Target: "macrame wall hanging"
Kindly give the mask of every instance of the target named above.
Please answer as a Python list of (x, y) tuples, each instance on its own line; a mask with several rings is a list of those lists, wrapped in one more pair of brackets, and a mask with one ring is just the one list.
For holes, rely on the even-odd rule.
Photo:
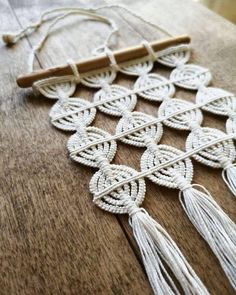
[[(111, 27), (110, 33), (102, 46), (95, 50), (96, 56), (76, 64), (69, 60), (67, 65), (46, 70), (38, 71), (19, 77), (17, 81), (20, 87), (31, 87), (48, 98), (57, 100), (49, 114), (52, 125), (59, 129), (76, 132), (69, 138), (67, 145), (70, 157), (75, 161), (97, 169), (90, 182), (89, 188), (95, 204), (102, 209), (115, 214), (128, 214), (133, 233), (141, 253), (148, 278), (155, 294), (178, 294), (182, 293), (171, 278), (175, 277), (185, 294), (209, 294), (205, 287), (187, 261), (176, 244), (168, 234), (141, 206), (145, 196), (145, 177), (159, 185), (179, 190), (179, 200), (185, 212), (196, 229), (208, 244), (218, 260), (232, 286), (236, 289), (236, 226), (214, 200), (210, 193), (200, 184), (192, 184), (193, 174), (193, 166), (191, 158), (213, 168), (222, 169), (222, 176), (234, 196), (236, 196), (236, 168), (233, 163), (236, 156), (234, 143), (236, 127), (236, 98), (233, 94), (221, 89), (208, 86), (212, 79), (210, 71), (204, 67), (193, 64), (187, 64), (191, 55), (188, 36), (172, 37), (163, 29), (118, 5), (111, 5), (94, 9), (60, 8), (45, 12), (41, 17), (39, 22), (24, 29), (16, 34), (4, 34), (3, 39), (7, 44), (14, 43), (50, 19), (52, 22), (45, 36), (33, 52), (30, 63), (32, 67), (34, 54), (39, 52), (54, 26), (68, 15), (77, 14), (106, 23)], [(118, 30), (114, 21), (97, 12), (105, 8), (117, 8), (127, 11), (142, 21), (165, 33), (170, 39), (150, 43), (144, 40), (139, 46), (112, 52), (108, 46), (111, 38)], [(139, 172), (128, 166), (112, 164), (118, 141), (138, 147), (146, 149), (141, 158)], [(163, 126), (189, 131), (186, 141), (186, 150), (182, 151), (171, 146), (159, 143), (163, 132)], [(114, 135), (91, 125), (98, 111), (119, 118)], [(202, 127), (203, 115), (202, 110), (227, 117), (225, 133), (215, 128)], [(155, 117), (134, 110), (138, 98), (161, 103)], [(92, 103), (83, 98), (73, 97), (76, 87), (80, 84), (97, 89)], [(118, 72), (137, 77), (133, 90), (113, 83)], [(173, 96), (177, 87), (196, 91), (196, 104)], [(156, 73), (150, 73), (155, 62), (159, 63), (173, 69), (168, 79)]]

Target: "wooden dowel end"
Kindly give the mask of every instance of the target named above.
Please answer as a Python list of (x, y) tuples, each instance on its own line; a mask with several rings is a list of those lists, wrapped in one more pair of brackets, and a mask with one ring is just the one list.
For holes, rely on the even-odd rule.
[[(73, 74), (69, 65), (64, 65), (46, 69), (45, 69), (22, 75), (17, 78), (17, 83), (19, 87), (24, 88), (30, 87), (38, 80), (56, 76), (71, 75), (69, 74)], [(92, 57), (88, 59), (80, 61), (76, 63), (79, 73), (84, 73), (107, 67), (110, 65), (110, 60), (105, 54), (100, 56)], [(143, 45), (137, 45), (139, 46), (125, 48), (125, 49), (118, 50), (113, 52), (115, 58), (118, 64), (126, 62), (130, 60), (139, 58), (143, 57), (147, 55), (147, 51)], [(159, 51), (171, 46), (182, 44), (190, 43), (191, 39), (188, 35), (183, 35), (176, 37), (162, 40), (158, 40), (150, 43), (154, 51)]]

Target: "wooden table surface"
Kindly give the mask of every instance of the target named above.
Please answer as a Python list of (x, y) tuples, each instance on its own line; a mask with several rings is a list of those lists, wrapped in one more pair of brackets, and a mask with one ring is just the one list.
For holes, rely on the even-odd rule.
[[(41, 29), (10, 48), (5, 47), (1, 42), (0, 55), (1, 140), (0, 203), (0, 263), (1, 267), (0, 282), (0, 294), (152, 294), (141, 260), (128, 223), (127, 216), (116, 216), (100, 210), (93, 204), (88, 189), (88, 185), (94, 170), (75, 163), (69, 159), (66, 148), (66, 143), (70, 134), (57, 130), (51, 126), (48, 117), (48, 111), (54, 102), (41, 97), (35, 97), (31, 89), (23, 90), (18, 88), (15, 82), (17, 75), (27, 71), (27, 58), (33, 45), (39, 41), (48, 24)], [(124, 0), (120, 2), (149, 20), (162, 25), (173, 34), (189, 33), (192, 38), (193, 54), (190, 61), (210, 68), (213, 75), (213, 85), (236, 93), (236, 27), (222, 18), (190, 0), (177, 1), (169, 0)], [(225, 295), (234, 293), (211, 250), (196, 231), (184, 213), (178, 200), (178, 192), (158, 186), (147, 180), (147, 192), (143, 206), (159, 223), (167, 229), (199, 276), (212, 294)], [(38, 69), (62, 63), (69, 57), (76, 59), (91, 55), (92, 49), (100, 43), (108, 31), (107, 25), (92, 21), (83, 21), (81, 17), (71, 17), (58, 25), (46, 44), (35, 65)], [(7, 0), (0, 0), (0, 22), (2, 31), (15, 31), (37, 19), (41, 12), (49, 8), (49, 1)], [(221, 178), (221, 171), (203, 166), (195, 162), (194, 182), (204, 185), (212, 194), (218, 203), (235, 222), (236, 202)], [(117, 48), (138, 44), (145, 38), (150, 41), (164, 36), (157, 31), (116, 9), (104, 10), (104, 14), (109, 15), (119, 24), (121, 31)], [(113, 163), (124, 164), (139, 169), (139, 160), (144, 150), (118, 143), (118, 151)], [(166, 143), (183, 149), (187, 133), (163, 127), (165, 131), (161, 143)], [(99, 113), (93, 124), (113, 133), (118, 119)], [(103, 0), (87, 1), (79, 0), (59, 1), (51, 7), (64, 6), (76, 6), (101, 5), (105, 4)], [(204, 113), (204, 125), (218, 128), (224, 130), (225, 119)], [(139, 99), (136, 110), (155, 115), (160, 105)], [(119, 75), (116, 82), (131, 88), (135, 78)], [(80, 87), (75, 95), (92, 100), (93, 90)], [(193, 101), (195, 93), (177, 89), (176, 96)], [(153, 71), (166, 75), (170, 74), (168, 69), (159, 66)], [(109, 0), (110, 4), (117, 1)]]

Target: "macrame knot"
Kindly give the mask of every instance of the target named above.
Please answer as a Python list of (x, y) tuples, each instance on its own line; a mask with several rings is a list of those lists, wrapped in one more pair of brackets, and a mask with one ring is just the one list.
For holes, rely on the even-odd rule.
[(86, 127), (84, 123), (82, 118), (80, 118), (75, 121), (75, 125), (77, 136), (79, 137), (82, 142), (86, 142), (88, 138), (87, 135)]
[(201, 83), (198, 87), (198, 91), (201, 92), (206, 92), (204, 91), (208, 88), (203, 84)]
[(125, 196), (124, 199), (124, 204), (130, 217), (131, 217), (137, 213), (142, 211), (142, 209), (137, 206), (134, 201), (130, 198)]
[(190, 188), (192, 187), (190, 183), (182, 176), (180, 174), (176, 174), (174, 177), (174, 181), (177, 185), (181, 191), (185, 191), (185, 190)]
[(122, 116), (123, 117), (127, 120), (128, 124), (132, 123), (134, 120), (134, 118), (132, 116), (132, 112), (129, 111), (126, 106), (125, 106), (118, 102), (119, 108), (119, 110)]
[(150, 136), (146, 135), (142, 136), (144, 137), (144, 139), (146, 146), (150, 152), (155, 153), (158, 151), (158, 147), (154, 140)]
[(58, 103), (62, 108), (66, 108), (66, 107), (68, 104), (68, 100), (66, 96), (60, 94), (62, 94), (61, 92), (59, 95), (58, 93), (59, 99), (58, 98)]
[(180, 68), (179, 69), (183, 67), (185, 65), (185, 61), (181, 60), (176, 60), (175, 63), (176, 68)]
[(111, 87), (107, 82), (106, 80), (101, 79), (100, 82), (101, 87), (107, 94), (111, 94)]
[(194, 121), (190, 121), (189, 124), (189, 128), (193, 131), (195, 131), (199, 129), (200, 127), (201, 129), (201, 127), (198, 122)]
[(234, 166), (232, 162), (223, 154), (219, 154), (218, 157), (219, 161), (222, 166), (223, 169), (225, 170), (230, 167)]
[(227, 113), (228, 116), (233, 119), (236, 118), (236, 111), (229, 109)]
[(108, 160), (103, 154), (98, 151), (98, 152), (95, 153), (95, 157), (97, 164), (101, 171), (103, 171), (103, 172), (109, 179), (112, 178), (112, 170), (110, 168), (110, 164)]
[(68, 101), (68, 96), (63, 90), (60, 86), (61, 85), (56, 85), (56, 89), (58, 96), (59, 100), (58, 100), (61, 104), (62, 102), (65, 103)]

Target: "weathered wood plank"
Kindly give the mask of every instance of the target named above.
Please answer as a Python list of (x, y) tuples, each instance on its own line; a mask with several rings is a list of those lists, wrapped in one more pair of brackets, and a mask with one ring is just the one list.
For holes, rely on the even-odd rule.
[[(1, 113), (1, 169), (0, 176), (1, 198), (1, 223), (0, 243), (1, 275), (0, 280), (1, 294), (147, 294), (151, 294), (150, 288), (142, 269), (133, 252), (115, 216), (102, 212), (93, 205), (87, 187), (92, 173), (91, 169), (79, 166), (68, 160), (65, 144), (69, 135), (58, 132), (49, 125), (48, 118), (48, 112), (51, 102), (40, 98), (35, 98), (30, 91), (21, 91), (15, 84), (15, 79), (17, 75), (26, 70), (27, 58), (29, 47), (26, 40), (7, 50), (1, 43)], [(1, 0), (1, 30), (18, 30), (19, 26), (6, 0)], [(38, 16), (40, 8), (45, 9), (40, 3), (31, 6), (26, 17), (33, 17)], [(29, 2), (22, 3), (26, 13)], [(48, 59), (58, 56), (49, 52)], [(67, 49), (61, 44), (65, 55)]]
[[(146, 2), (144, 6), (142, 1), (131, 1), (125, 4), (138, 13), (142, 13), (144, 17), (156, 23), (162, 23), (165, 27), (175, 34), (189, 33), (193, 38), (194, 53), (192, 58), (192, 62), (207, 66), (211, 69), (214, 76), (214, 85), (236, 92), (235, 85), (232, 84), (232, 79), (235, 75), (236, 63), (233, 53), (235, 34), (235, 27), (201, 7), (189, 1), (158, 0)], [(233, 291), (206, 243), (200, 237), (186, 217), (178, 201), (177, 192), (156, 186), (147, 181), (147, 197), (143, 205), (155, 219), (160, 221), (176, 241), (194, 268), (207, 286), (211, 294), (233, 294)], [(85, 24), (79, 23), (74, 17), (74, 21), (68, 20), (68, 26), (58, 25), (58, 31), (50, 37), (44, 51), (40, 55), (40, 61), (44, 67), (63, 62), (69, 57), (78, 58), (78, 50), (84, 57), (90, 55), (89, 51), (101, 40), (107, 30), (104, 25), (89, 23)], [(63, 146), (68, 136), (51, 128), (49, 124), (45, 123), (47, 119), (46, 109), (48, 102), (42, 112), (36, 116), (35, 128), (37, 128), (37, 120), (44, 120), (45, 133), (39, 133), (35, 142), (42, 146), (45, 139), (45, 161), (53, 166), (58, 176), (62, 170), (64, 175), (66, 166), (68, 174), (70, 169), (73, 175), (86, 171), (86, 175), (82, 182), (80, 177), (74, 180), (78, 190), (89, 198), (87, 187), (89, 179), (93, 172), (81, 166), (70, 163), (66, 157), (65, 149)], [(217, 201), (231, 217), (235, 219), (235, 201), (221, 179), (220, 171), (201, 166), (195, 163), (195, 171), (194, 181), (205, 185), (212, 193)], [(126, 18), (123, 12), (104, 12), (115, 18), (121, 28), (121, 35), (117, 48), (133, 45), (143, 39), (152, 40), (162, 35), (155, 30), (142, 25), (132, 17)], [(19, 4), (17, 0), (11, 2), (22, 25), (34, 20), (41, 10), (48, 8), (46, 1), (35, 2), (30, 8), (27, 1)], [(120, 143), (114, 163), (126, 164), (139, 169), (139, 160), (143, 151)], [(165, 134), (161, 142), (183, 148), (187, 134), (165, 128)], [(117, 119), (98, 114), (94, 124), (109, 131), (114, 132)], [(159, 105), (145, 102), (140, 99), (136, 109), (152, 114), (156, 114)], [(205, 115), (204, 125), (224, 129), (224, 118), (220, 119), (210, 115)], [(120, 217), (121, 223), (138, 255), (135, 243), (133, 243), (131, 232), (126, 217)], [(134, 79), (120, 76), (117, 83), (132, 87)], [(191, 100), (195, 99), (193, 93), (177, 90), (177, 97), (182, 97)], [(77, 95), (92, 99), (92, 91), (82, 88), (77, 91)], [(30, 109), (34, 107), (38, 111), (45, 103), (35, 99), (35, 105), (28, 105)], [(61, 187), (67, 188), (70, 184), (70, 178), (61, 179)], [(170, 72), (163, 67), (158, 67), (156, 71), (166, 75)], [(29, 40), (34, 44), (39, 37), (33, 34)], [(97, 213), (101, 219), (109, 214)], [(56, 149), (57, 153), (53, 155), (49, 152)], [(188, 11), (183, 18), (181, 11)], [(101, 212), (96, 207), (93, 212)], [(74, 6), (80, 3), (72, 1)], [(58, 189), (58, 198), (62, 198)], [(135, 288), (140, 285), (134, 282)], [(57, 5), (61, 5), (65, 2), (61, 1)], [(49, 183), (56, 179), (52, 177)], [(91, 43), (91, 36), (95, 37)], [(55, 207), (55, 214), (59, 208)], [(127, 255), (122, 258), (126, 261)], [(78, 27), (74, 26), (75, 20)], [(36, 101), (40, 105), (36, 107)], [(70, 204), (70, 200), (64, 201)], [(99, 1), (93, 4), (98, 5)]]

